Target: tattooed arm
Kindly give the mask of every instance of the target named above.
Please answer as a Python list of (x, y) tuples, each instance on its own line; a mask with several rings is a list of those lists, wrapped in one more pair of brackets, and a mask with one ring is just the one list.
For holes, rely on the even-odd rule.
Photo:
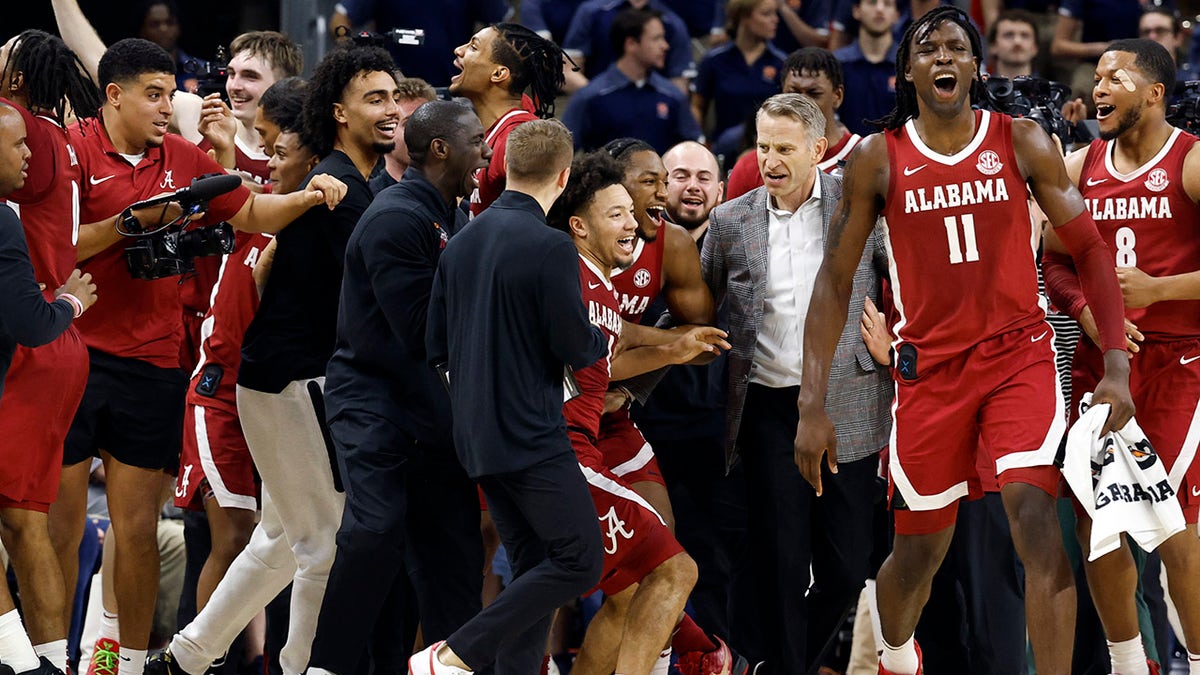
[(833, 425), (825, 410), (825, 401), (831, 364), (838, 340), (846, 323), (853, 278), (867, 240), (871, 234), (887, 188), (889, 175), (886, 139), (879, 133), (866, 138), (851, 154), (844, 175), (843, 195), (832, 216), (823, 261), (816, 278), (804, 328), (801, 393), (798, 401), (800, 416), (794, 451), (794, 459), (803, 476), (814, 486), (818, 495), (822, 494), (821, 463), (824, 457), (832, 470), (836, 471), (836, 438)]

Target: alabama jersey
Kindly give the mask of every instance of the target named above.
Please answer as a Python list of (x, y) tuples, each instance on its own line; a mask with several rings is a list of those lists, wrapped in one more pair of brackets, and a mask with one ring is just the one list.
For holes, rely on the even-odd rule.
[(532, 101), (526, 96), (522, 96), (522, 108), (515, 108), (507, 112), (494, 122), (485, 135), (485, 141), (493, 152), (487, 167), (477, 170), (475, 176), (479, 185), (470, 196), (470, 210), (472, 217), (477, 216), (494, 201), (504, 191), (506, 184), (505, 158), (508, 135), (520, 124), (539, 119), (532, 111)]
[(1033, 327), (1045, 320), (1044, 304), (1038, 292), (1036, 253), (1041, 234), (1029, 216), (1026, 184), (1019, 170), (1012, 143), (1012, 119), (1005, 115), (976, 110), (976, 134), (967, 146), (952, 156), (936, 153), (920, 139), (913, 121), (885, 134), (889, 154), (890, 181), (880, 222), (888, 251), (893, 300), (898, 318), (893, 328), (899, 360), (898, 376), (908, 378), (979, 343), (1008, 332)]
[[(1198, 139), (1176, 128), (1164, 146), (1152, 159), (1129, 173), (1120, 173), (1113, 164), (1114, 141), (1094, 140), (1089, 148), (1079, 180), (1079, 189), (1102, 237), (1114, 253), (1116, 267), (1136, 267), (1153, 278), (1189, 273), (1200, 269), (1200, 206), (1188, 196), (1182, 181), (1184, 160)], [(1150, 341), (1200, 338), (1200, 300), (1158, 302), (1144, 308), (1126, 310), (1126, 315)]]
[[(580, 256), (581, 289), (590, 321), (604, 332), (608, 340), (608, 353), (594, 364), (574, 372), (581, 394), (564, 403), (563, 414), (569, 429), (580, 431), (594, 443), (599, 435), (600, 419), (603, 412), (605, 394), (609, 386), (611, 361), (614, 347), (621, 334), (621, 317), (617, 309), (617, 301), (613, 285), (587, 260)], [(586, 461), (580, 456), (581, 463), (595, 466), (594, 462)]]
[(654, 241), (647, 241), (637, 236), (633, 263), (625, 269), (612, 271), (611, 280), (617, 294), (620, 316), (631, 323), (640, 323), (641, 317), (663, 288), (663, 260), (665, 247), (663, 233), (660, 228), (659, 234)]

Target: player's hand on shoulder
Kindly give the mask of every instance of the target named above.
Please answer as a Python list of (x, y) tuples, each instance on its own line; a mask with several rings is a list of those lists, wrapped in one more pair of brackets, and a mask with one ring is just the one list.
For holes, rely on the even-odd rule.
[(837, 473), (837, 442), (835, 428), (823, 405), (812, 406), (801, 404), (799, 410), (799, 421), (794, 442), (794, 462), (804, 478), (815, 490), (819, 497), (823, 492), (822, 477), (822, 460), (824, 459), (833, 473)]
[(323, 203), (332, 211), (344, 198), (347, 192), (347, 185), (335, 177), (325, 174), (318, 174), (311, 179), (306, 186), (304, 194), (310, 206), (315, 206)]
[(1116, 272), (1121, 288), (1125, 306), (1128, 309), (1144, 308), (1161, 300), (1160, 287), (1160, 280), (1147, 274), (1136, 267), (1117, 267)]
[(82, 314), (97, 301), (96, 286), (90, 273), (84, 273), (75, 268), (63, 285), (58, 288), (55, 293), (56, 297), (66, 294), (73, 296), (82, 306), (78, 313)]

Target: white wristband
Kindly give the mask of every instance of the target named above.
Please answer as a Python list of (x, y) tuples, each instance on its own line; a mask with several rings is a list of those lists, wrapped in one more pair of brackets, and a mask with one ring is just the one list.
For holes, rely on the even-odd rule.
[(84, 311), (84, 307), (81, 301), (75, 296), (69, 293), (60, 293), (56, 299), (65, 299), (72, 305), (74, 312), (74, 318), (77, 318), (81, 317)]

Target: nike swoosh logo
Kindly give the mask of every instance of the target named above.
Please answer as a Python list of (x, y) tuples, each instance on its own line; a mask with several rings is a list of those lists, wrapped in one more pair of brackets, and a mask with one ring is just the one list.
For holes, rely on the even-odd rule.
[(927, 167), (927, 164), (913, 168), (909, 167), (904, 168), (903, 172), (906, 177), (911, 176), (918, 172)]
[(1200, 487), (1196, 486), (1192, 486), (1192, 496), (1196, 497), (1200, 497)]
[(1181, 365), (1187, 365), (1191, 363), (1200, 359), (1200, 355), (1189, 358), (1181, 356), (1179, 361)]
[(1041, 341), (1047, 335), (1049, 331), (1045, 331), (1040, 335), (1036, 337), (1031, 338), (1031, 342), (1035, 343)]
[(593, 290), (600, 287), (601, 284), (597, 283), (588, 282), (588, 286), (589, 290)]
[(1103, 178), (1098, 180), (1094, 180), (1089, 177), (1086, 181), (1086, 185), (1090, 187), (1106, 182), (1109, 179)]
[(103, 178), (97, 179), (93, 174), (89, 179), (92, 186), (98, 185), (116, 176), (115, 175), (111, 175)]

